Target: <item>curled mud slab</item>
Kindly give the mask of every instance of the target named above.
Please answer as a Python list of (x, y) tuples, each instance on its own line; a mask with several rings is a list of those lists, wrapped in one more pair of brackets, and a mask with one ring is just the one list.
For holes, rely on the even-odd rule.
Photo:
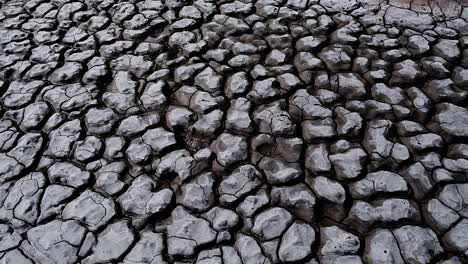
[(122, 263), (272, 264), (276, 263), (339, 264), (468, 263), (468, 2), (439, 0), (386, 1), (382, 0), (224, 0), (220, 1), (148, 0), (54, 0), (0, 1), (0, 262), (17, 264)]

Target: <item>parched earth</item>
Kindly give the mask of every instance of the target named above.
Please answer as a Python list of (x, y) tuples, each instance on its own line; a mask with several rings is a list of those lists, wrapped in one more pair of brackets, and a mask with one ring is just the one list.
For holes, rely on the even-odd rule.
[(407, 264), (426, 263), (451, 264), (468, 263), (468, 1), (428, 0), (219, 0), (128, 0), (0, 0), (0, 264), (136, 263), (259, 264), (287, 263), (328, 264)]

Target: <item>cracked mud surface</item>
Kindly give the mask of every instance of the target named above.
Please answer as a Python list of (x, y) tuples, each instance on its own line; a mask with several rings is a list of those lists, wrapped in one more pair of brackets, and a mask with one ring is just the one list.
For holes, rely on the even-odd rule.
[(81, 0), (0, 0), (0, 264), (129, 263), (265, 264), (282, 263), (334, 264), (468, 263), (468, 2), (439, 0), (257, 0), (188, 1), (178, 0)]

